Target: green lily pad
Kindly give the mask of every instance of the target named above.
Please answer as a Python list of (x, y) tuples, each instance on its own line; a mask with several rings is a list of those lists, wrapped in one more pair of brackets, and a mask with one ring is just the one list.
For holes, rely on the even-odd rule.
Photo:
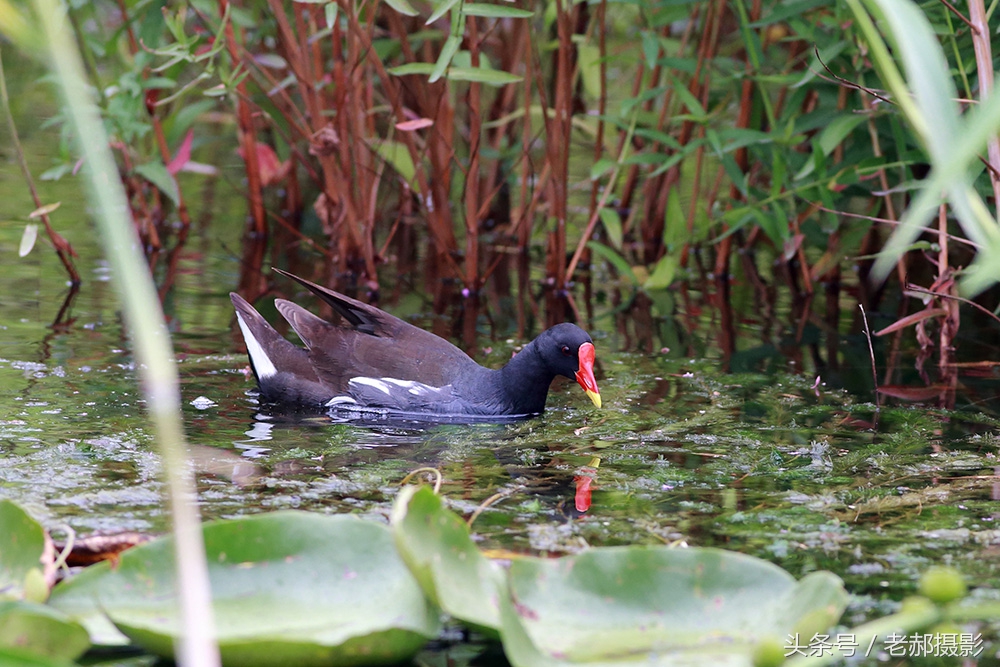
[[(39, 574), (48, 585), (54, 577), (54, 550), (51, 542), (42, 526), (18, 505), (10, 500), (0, 500), (0, 534), (3, 538), (0, 542), (0, 598), (11, 599), (24, 599), (33, 581), (39, 580)], [(47, 591), (43, 590), (32, 595), (44, 601)]]
[(503, 586), (503, 574), (499, 567), (482, 555), (471, 539), (468, 526), (458, 515), (444, 508), (440, 497), (429, 487), (410, 487), (402, 488), (396, 499), (391, 516), (391, 527), (399, 553), (421, 585), (425, 593), (450, 615), (484, 633), (496, 637), (499, 630), (499, 591)]
[[(12, 650), (20, 661), (39, 661), (43, 664), (47, 661), (69, 661), (81, 655), (90, 645), (86, 630), (79, 624), (70, 620), (63, 614), (44, 605), (18, 601), (0, 601), (0, 651)], [(0, 664), (6, 665), (5, 653), (0, 652)]]
[(22, 649), (4, 647), (0, 647), (0, 665), (7, 667), (77, 667), (77, 663), (67, 660), (44, 657)]
[(89, 567), (68, 581), (62, 582), (53, 589), (52, 595), (48, 601), (48, 606), (60, 611), (73, 620), (81, 624), (88, 633), (91, 644), (98, 646), (124, 646), (130, 643), (129, 638), (122, 634), (102, 610), (97, 600), (102, 578), (108, 576), (109, 565), (101, 563)]
[(848, 600), (840, 579), (827, 572), (812, 573), (800, 582), (774, 564), (738, 553), (708, 548), (676, 549), (640, 546), (592, 549), (575, 556), (551, 560), (529, 558), (514, 560), (508, 575), (509, 593), (501, 602), (502, 636), (505, 652), (513, 667), (549, 667), (587, 663), (588, 667), (623, 664), (673, 665), (678, 664), (751, 665), (754, 648), (762, 641), (782, 640), (790, 634), (828, 628), (840, 617)]
[[(386, 526), (349, 516), (325, 516), (292, 510), (206, 524), (204, 534), (219, 646), (225, 664), (246, 666), (287, 664), (300, 666), (337, 664), (346, 666), (395, 663), (412, 657), (439, 629), (439, 612), (427, 599), (397, 554)], [(83, 599), (91, 603), (89, 615), (103, 611), (133, 642), (158, 655), (171, 656), (180, 625), (173, 588), (173, 540), (165, 537), (124, 552), (116, 570), (102, 564), (93, 566), (56, 590), (52, 604), (80, 612)]]

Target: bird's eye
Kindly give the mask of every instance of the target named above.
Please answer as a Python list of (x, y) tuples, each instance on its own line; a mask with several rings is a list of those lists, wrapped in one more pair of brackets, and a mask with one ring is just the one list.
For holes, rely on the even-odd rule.
[(565, 345), (564, 344), (561, 348), (561, 350), (562, 354), (566, 356), (571, 356), (571, 351), (569, 346)]

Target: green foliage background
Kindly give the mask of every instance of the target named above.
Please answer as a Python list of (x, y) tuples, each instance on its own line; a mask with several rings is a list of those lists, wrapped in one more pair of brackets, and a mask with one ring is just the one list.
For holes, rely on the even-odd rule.
[[(691, 250), (717, 272), (735, 271), (734, 248), (759, 252), (758, 269), (768, 275), (770, 259), (789, 265), (795, 289), (807, 291), (876, 251), (901, 220), (904, 226), (875, 272), (881, 279), (908, 249), (945, 254), (945, 265), (960, 271), (981, 256), (965, 285), (973, 295), (993, 284), (1000, 259), (993, 180), (984, 143), (997, 129), (991, 104), (965, 121), (992, 80), (992, 51), (974, 42), (990, 18), (974, 0), (965, 18), (941, 3), (879, 2), (623, 2), (486, 4), (454, 2), (215, 2), (72, 2), (68, 5), (110, 133), (119, 146), (122, 168), (178, 204), (180, 195), (164, 164), (194, 128), (193, 155), (206, 155), (220, 134), (207, 124), (210, 112), (235, 113), (247, 103), (255, 115), (249, 127), (237, 119), (245, 156), (247, 134), (281, 161), (291, 160), (304, 192), (283, 218), (315, 241), (342, 270), (369, 280), (402, 209), (421, 218), (429, 256), (447, 254), (451, 276), (475, 290), (490, 279), (487, 250), (509, 243), (533, 252), (557, 287), (571, 282), (578, 257), (566, 262), (561, 252), (595, 252), (627, 283), (655, 291), (695, 271)], [(27, 50), (36, 48), (30, 17), (7, 2), (0, 4), (5, 35)], [(963, 236), (942, 251), (936, 234), (917, 241), (941, 199), (946, 191), (951, 231)], [(326, 125), (337, 132), (336, 156), (319, 155), (314, 134)], [(309, 225), (328, 214), (311, 204), (322, 190), (346, 222)], [(69, 174), (74, 158), (67, 149), (47, 177)], [(400, 130), (398, 124), (418, 118), (435, 122), (429, 129)], [(905, 214), (915, 193), (922, 193), (912, 214)], [(917, 261), (914, 276), (929, 270)]]

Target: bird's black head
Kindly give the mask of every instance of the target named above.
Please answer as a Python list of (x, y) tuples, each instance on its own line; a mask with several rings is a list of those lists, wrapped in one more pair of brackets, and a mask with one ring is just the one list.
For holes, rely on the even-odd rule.
[(555, 373), (577, 381), (597, 407), (601, 407), (601, 399), (594, 374), (595, 349), (591, 337), (582, 329), (575, 324), (563, 323), (546, 330), (535, 341), (537, 351), (547, 366)]

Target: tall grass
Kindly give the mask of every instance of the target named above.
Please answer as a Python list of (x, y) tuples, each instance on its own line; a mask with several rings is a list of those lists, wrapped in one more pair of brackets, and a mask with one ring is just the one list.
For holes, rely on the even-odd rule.
[[(837, 4), (820, 5), (805, 15), (788, 14), (782, 4), (722, 5), (697, 2), (593, 7), (557, 2), (502, 11), (496, 5), (432, 4), (428, 10), (399, 3), (373, 5), (343, 0), (330, 4), (268, 5), (272, 24), (256, 4), (246, 6), (261, 22), (230, 46), (234, 69), (244, 68), (259, 124), (273, 129), (271, 149), (286, 155), (319, 193), (313, 205), (324, 226), (328, 280), (345, 287), (375, 282), (404, 215), (419, 215), (427, 233), (430, 283), (445, 279), (476, 293), (490, 276), (497, 251), (527, 252), (532, 243), (542, 242), (546, 280), (557, 293), (566, 291), (584, 255), (596, 249), (621, 277), (641, 288), (662, 289), (684, 274), (693, 250), (715, 253), (714, 272), (732, 273), (733, 249), (770, 245), (800, 279), (796, 288), (811, 292), (816, 281), (860, 251), (871, 224), (837, 217), (837, 213), (886, 213), (893, 222), (908, 203), (894, 186), (911, 182), (920, 161), (921, 129), (901, 89), (887, 81), (892, 104), (878, 107), (869, 86), (888, 71), (880, 58), (872, 72), (852, 43), (856, 36), (851, 13)], [(929, 100), (956, 98), (933, 30), (907, 32), (905, 20), (891, 29), (915, 36), (909, 42), (937, 55)], [(910, 215), (876, 271), (881, 276), (915, 234)], [(984, 132), (960, 133), (974, 152), (982, 147)], [(988, 242), (981, 225), (963, 230), (975, 244)], [(908, 124), (918, 141), (889, 145)], [(279, 223), (294, 227), (309, 206), (301, 199), (302, 210)], [(952, 36), (961, 54), (966, 39), (957, 28)], [(201, 17), (210, 28), (221, 30), (221, 18)], [(980, 291), (989, 284), (972, 281), (972, 270), (965, 284)], [(608, 32), (618, 44), (608, 52)]]
[[(993, 91), (992, 60), (988, 48), (989, 26), (983, 21), (971, 26), (978, 38), (986, 42), (986, 51), (975, 50), (977, 70), (986, 70), (990, 75), (979, 79), (979, 105), (964, 118), (961, 112), (958, 93), (952, 80), (944, 53), (937, 43), (932, 27), (918, 7), (906, 0), (872, 0), (866, 11), (858, 0), (848, 0), (871, 51), (878, 73), (906, 120), (909, 128), (923, 147), (932, 169), (900, 221), (900, 226), (889, 241), (874, 268), (877, 277), (884, 278), (906, 250), (922, 232), (938, 208), (947, 204), (966, 236), (977, 247), (973, 263), (962, 271), (962, 285), (967, 293), (974, 296), (1000, 281), (1000, 226), (998, 222), (995, 195), (1000, 184), (1000, 152), (997, 148), (997, 135), (1000, 130), (1000, 95)], [(985, 174), (994, 197), (992, 209), (974, 186), (976, 179)], [(892, 56), (888, 45), (872, 19), (873, 15), (883, 27), (896, 55)], [(985, 17), (981, 1), (973, 0), (970, 5), (977, 16)], [(947, 257), (942, 254), (938, 261), (947, 266)], [(897, 60), (903, 65), (903, 73), (898, 69)], [(990, 148), (986, 157), (984, 147)]]

